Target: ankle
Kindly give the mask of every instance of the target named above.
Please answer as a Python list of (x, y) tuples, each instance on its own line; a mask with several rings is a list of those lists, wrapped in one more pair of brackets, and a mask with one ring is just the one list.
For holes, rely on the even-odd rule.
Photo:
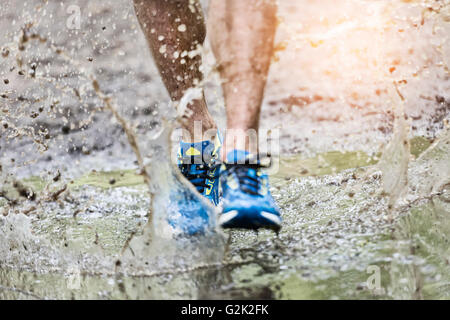
[(182, 136), (183, 142), (188, 143), (196, 143), (204, 141), (215, 141), (216, 137), (218, 134), (218, 130), (216, 124), (212, 122), (199, 120), (190, 121), (190, 127), (185, 126), (182, 130)]
[[(239, 129), (233, 128), (231, 129), (227, 129), (225, 141), (224, 146), (224, 151), (222, 155), (222, 160), (225, 162), (233, 160), (240, 160), (235, 157), (241, 158), (258, 154), (258, 132), (253, 129)], [(230, 159), (228, 159), (228, 155), (231, 153)]]

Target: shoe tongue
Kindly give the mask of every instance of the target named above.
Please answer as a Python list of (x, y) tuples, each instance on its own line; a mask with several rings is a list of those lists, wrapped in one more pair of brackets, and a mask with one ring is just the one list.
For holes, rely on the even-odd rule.
[(231, 164), (244, 163), (246, 159), (250, 158), (251, 155), (249, 151), (235, 149), (229, 152), (228, 152), (226, 157), (227, 163)]
[(202, 142), (190, 143), (180, 142), (180, 152), (181, 158), (186, 159), (195, 160), (195, 163), (210, 163), (211, 159), (214, 148), (214, 143), (210, 141), (200, 141)]

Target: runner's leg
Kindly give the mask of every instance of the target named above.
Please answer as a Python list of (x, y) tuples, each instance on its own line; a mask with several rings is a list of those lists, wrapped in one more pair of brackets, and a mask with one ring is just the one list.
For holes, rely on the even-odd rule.
[(227, 114), (227, 130), (225, 140), (223, 156), (224, 160), (229, 151), (236, 149), (241, 150), (246, 150), (253, 154), (257, 153), (257, 135), (241, 135), (239, 131), (246, 132), (250, 129), (255, 133), (258, 129), (261, 104), (269, 68), (273, 52), (273, 45), (277, 22), (275, 0), (212, 0), (209, 12), (208, 29), (211, 34), (211, 44), (217, 60), (220, 73), (223, 81), (223, 88)]
[[(194, 87), (202, 80), (202, 74), (199, 69), (201, 62), (200, 54), (193, 56), (188, 55), (204, 43), (206, 32), (202, 10), (198, 0), (134, 0), (135, 11), (150, 48), (159, 71), (172, 100), (176, 102), (182, 98), (187, 89)], [(208, 110), (204, 98), (195, 100), (188, 107), (188, 114), (183, 117), (182, 122), (183, 127), (188, 131), (189, 135), (184, 134), (183, 141), (188, 142), (201, 141), (203, 137), (194, 137), (194, 121), (200, 121), (203, 135), (207, 130), (217, 128)]]

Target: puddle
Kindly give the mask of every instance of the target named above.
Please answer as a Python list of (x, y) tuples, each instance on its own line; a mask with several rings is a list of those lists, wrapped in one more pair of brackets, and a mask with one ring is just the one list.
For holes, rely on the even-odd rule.
[[(269, 231), (259, 232), (233, 231), (230, 252), (214, 263), (193, 264), (184, 268), (179, 266), (157, 270), (149, 267), (142, 272), (129, 267), (125, 275), (119, 267), (100, 272), (95, 265), (84, 270), (79, 264), (63, 271), (47, 272), (43, 270), (21, 270), (2, 264), (0, 294), (2, 298), (36, 298), (175, 299), (218, 298), (305, 299), (403, 299), (418, 298), (435, 299), (448, 298), (449, 262), (448, 236), (449, 232), (450, 196), (448, 187), (438, 195), (418, 201), (393, 219), (386, 209), (386, 198), (380, 194), (380, 175), (373, 171), (374, 165), (357, 168), (340, 168), (340, 172), (330, 175), (282, 178), (277, 176), (272, 178), (273, 193), (283, 211), (284, 227), (278, 238)], [(73, 211), (77, 206), (63, 208), (51, 206), (44, 216), (31, 218), (31, 234), (50, 240), (56, 246), (64, 246), (77, 252), (89, 252), (95, 255), (100, 250), (113, 263), (119, 256), (130, 235), (141, 230), (147, 219), (148, 198), (145, 187), (130, 170), (123, 174), (119, 172), (95, 173), (81, 178), (75, 182), (74, 192), (80, 192), (84, 196), (71, 195), (79, 199), (91, 195), (93, 202), (87, 201), (86, 210), (73, 217)], [(343, 153), (341, 157), (324, 155), (326, 159), (337, 159), (337, 164), (355, 162), (362, 157), (356, 152), (352, 156)], [(380, 286), (376, 288), (368, 287), (368, 280), (374, 270), (380, 273)], [(320, 156), (306, 162), (318, 166)], [(117, 184), (109, 185), (110, 178), (117, 179)], [(165, 256), (157, 251), (154, 259)]]

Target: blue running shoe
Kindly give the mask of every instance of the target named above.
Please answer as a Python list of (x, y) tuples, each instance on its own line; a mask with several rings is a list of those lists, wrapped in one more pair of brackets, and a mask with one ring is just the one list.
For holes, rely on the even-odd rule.
[(219, 218), (219, 224), (224, 228), (230, 228), (257, 229), (262, 228), (271, 229), (278, 232), (281, 227), (281, 222), (280, 211), (269, 191), (268, 176), (262, 172), (259, 161), (250, 161), (250, 155), (247, 151), (237, 150), (233, 150), (227, 154), (227, 162), (222, 170), (220, 179), (223, 191), (223, 211)]
[[(196, 187), (197, 191), (215, 205), (219, 204), (219, 180), (220, 166), (217, 161), (221, 146), (221, 139), (219, 133), (216, 137), (216, 142), (206, 141), (195, 143), (185, 143), (181, 142), (178, 154), (178, 166), (182, 174)], [(211, 224), (209, 210), (201, 202), (198, 197), (188, 190), (179, 189), (170, 195), (170, 202), (168, 210), (168, 222), (176, 231), (184, 234), (193, 235), (204, 233)]]
[(206, 141), (195, 143), (185, 143), (181, 142), (178, 157), (178, 165), (181, 172), (197, 189), (198, 192), (208, 199), (216, 206), (219, 202), (219, 184), (220, 166), (218, 160), (222, 143), (219, 132), (216, 136), (215, 142)]

